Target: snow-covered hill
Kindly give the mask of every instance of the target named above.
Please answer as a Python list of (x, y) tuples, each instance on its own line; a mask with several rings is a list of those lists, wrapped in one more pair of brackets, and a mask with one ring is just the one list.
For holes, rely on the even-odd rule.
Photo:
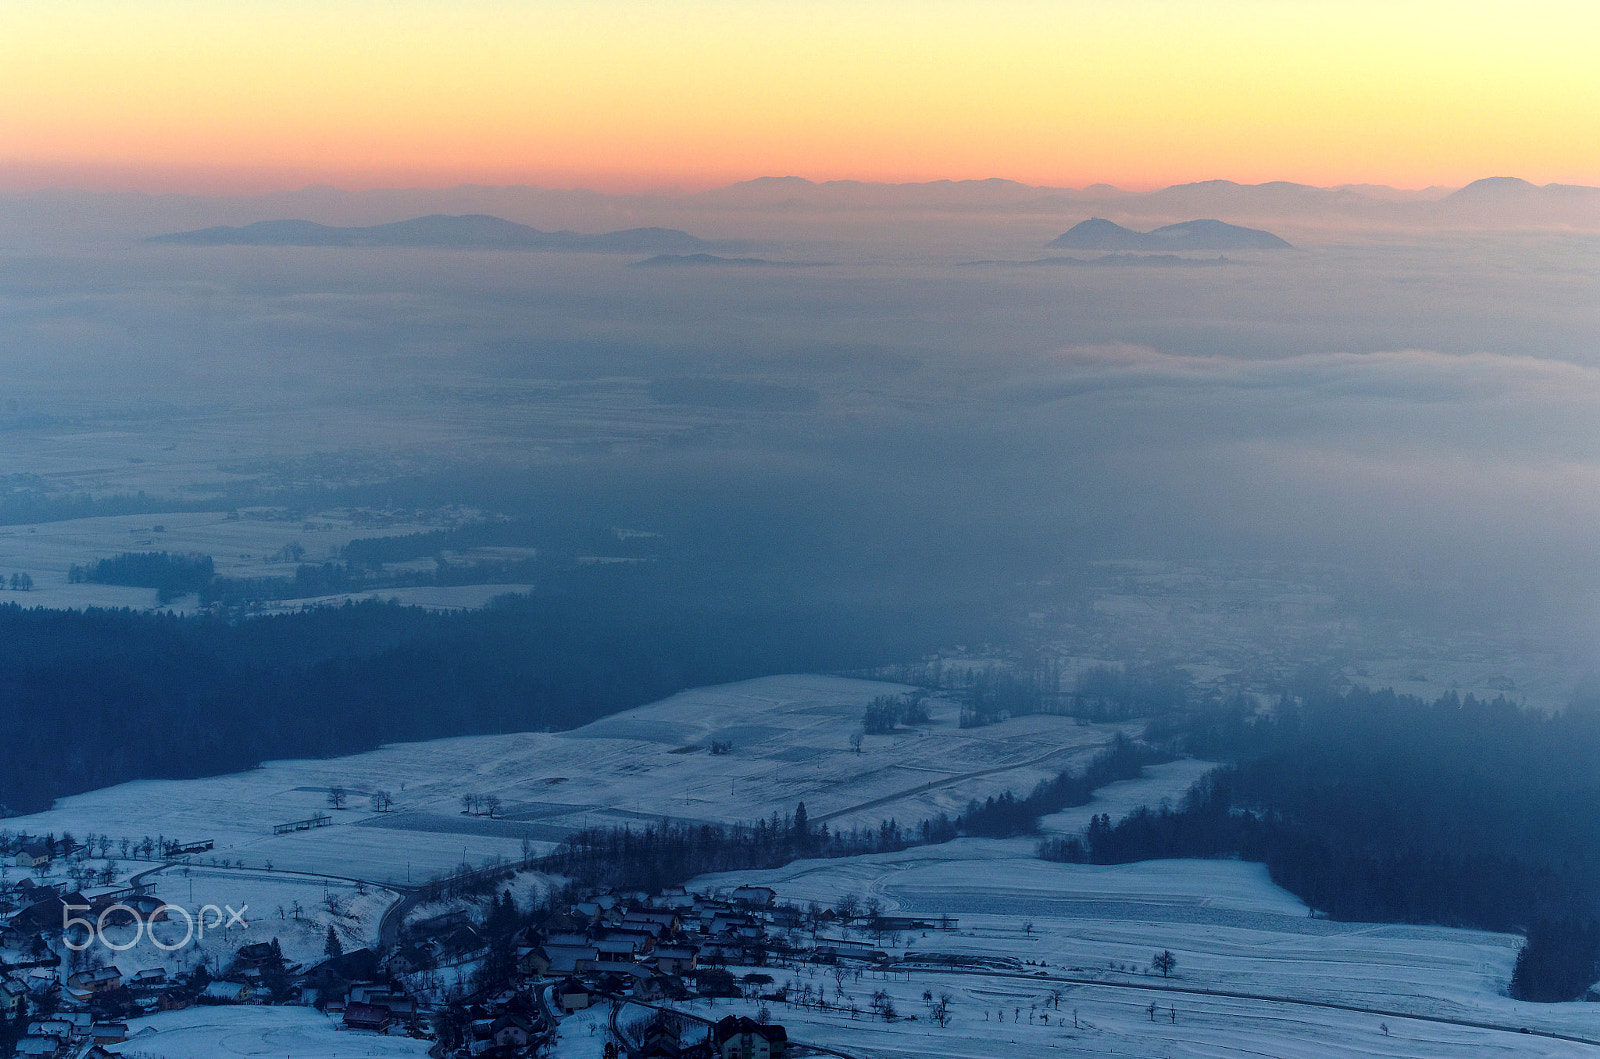
[[(931, 724), (864, 739), (860, 754), (849, 743), (873, 697), (908, 690), (899, 685), (814, 675), (788, 675), (693, 690), (562, 733), (528, 733), (401, 744), (345, 758), (270, 762), (249, 772), (198, 780), (134, 782), (65, 799), (49, 812), (5, 822), (15, 832), (169, 838), (186, 842), (213, 839), (217, 848), (200, 858), (394, 883), (419, 882), (461, 864), (520, 857), (524, 841), (546, 850), (574, 828), (666, 819), (737, 822), (791, 812), (803, 800), (813, 820), (835, 827), (870, 826), (889, 816), (909, 824), (1004, 790), (1021, 791), (1082, 761), (1129, 725), (1080, 726), (1065, 717), (1025, 717), (982, 728), (959, 729), (955, 704), (934, 701)], [(276, 835), (275, 826), (322, 814), (329, 825)], [(463, 797), (499, 798), (495, 814), (463, 811)], [(374, 812), (369, 796), (380, 789), (393, 795), (392, 811)], [(336, 786), (347, 792), (343, 810), (329, 807), (329, 791)], [(711, 754), (712, 741), (732, 745), (727, 754)]]

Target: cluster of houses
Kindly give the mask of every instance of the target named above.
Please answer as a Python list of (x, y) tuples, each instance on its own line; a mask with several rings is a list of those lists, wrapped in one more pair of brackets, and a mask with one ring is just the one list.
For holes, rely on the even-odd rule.
[[(563, 1018), (599, 1004), (625, 999), (650, 1004), (691, 998), (752, 995), (773, 978), (755, 972), (737, 978), (726, 967), (760, 968), (773, 958), (881, 967), (890, 957), (869, 942), (829, 936), (828, 926), (845, 925), (833, 909), (804, 910), (776, 903), (776, 893), (768, 887), (744, 886), (723, 894), (698, 894), (678, 886), (654, 893), (596, 891), (520, 930), (512, 937), (512, 972), (506, 984), (451, 1005), (445, 1021), (454, 1024), (452, 1057), (506, 1059), (534, 1055), (553, 1035)], [(783, 1055), (788, 1043), (785, 1028), (732, 1016), (701, 1027), (675, 1014), (657, 1020), (627, 1048), (628, 1059), (772, 1059)], [(430, 959), (462, 958), (483, 947), (483, 940), (462, 912), (416, 922), (386, 968), (400, 977)], [(404, 1022), (399, 1013), (372, 1010), (384, 1003), (352, 991), (341, 1010), (347, 1027), (392, 1032)], [(852, 924), (874, 934), (955, 928), (955, 920), (873, 916)]]
[(701, 1029), (686, 1027), (682, 1019), (665, 1016), (653, 1020), (630, 1051), (630, 1059), (781, 1059), (787, 1048), (787, 1032), (781, 1025), (761, 1023), (744, 1016), (728, 1016)]
[(25, 1034), (15, 1043), (16, 1055), (49, 1059), (110, 1055), (105, 1046), (121, 1043), (129, 1037), (125, 1018), (130, 1015), (186, 1007), (190, 1004), (182, 982), (170, 982), (164, 968), (151, 968), (127, 975), (116, 967), (86, 968), (59, 979), (57, 968), (42, 965), (21, 969), (8, 966), (8, 972), (0, 980), (0, 1013), (10, 1020), (26, 1003), (29, 1011), (40, 1014), (28, 1022)]
[(158, 1009), (159, 991), (167, 986), (165, 971), (155, 967), (126, 977), (115, 968), (85, 967), (64, 977), (51, 939), (65, 935), (83, 941), (101, 926), (123, 925), (138, 917), (149, 923), (165, 919), (167, 905), (161, 899), (122, 885), (78, 891), (25, 878), (0, 890), (0, 995), (0, 1010), (13, 1010), (25, 1000), (40, 1001), (117, 1016)]
[(509, 1059), (537, 1054), (540, 1046), (552, 1039), (559, 1018), (548, 1008), (538, 990), (512, 987), (475, 997), (452, 1007), (449, 1016), (456, 1025), (461, 1044), (454, 1054), (489, 1059)]
[(598, 893), (516, 935), (517, 972), (527, 979), (559, 979), (555, 991), (557, 1006), (566, 1014), (587, 1006), (595, 995), (624, 995), (650, 1001), (701, 995), (737, 995), (731, 976), (716, 969), (727, 964), (764, 965), (772, 952), (785, 950), (784, 934), (802, 925), (799, 910), (774, 906), (775, 892), (765, 887), (740, 887), (724, 897), (692, 894), (680, 887), (653, 894)]
[(112, 1059), (114, 1055), (107, 1047), (127, 1040), (127, 1027), (122, 1024), (95, 1023), (85, 1012), (62, 1012), (28, 1024), (26, 1034), (16, 1043), (16, 1056), (32, 1059)]
[[(233, 963), (238, 981), (196, 981), (186, 974), (169, 974), (165, 967), (127, 968), (100, 962), (113, 951), (87, 944), (100, 929), (127, 925), (137, 919), (148, 925), (166, 920), (170, 907), (160, 898), (128, 884), (75, 890), (72, 883), (39, 881), (30, 875), (0, 884), (0, 1023), (13, 1023), (25, 1010), (29, 1020), (21, 1037), (10, 1044), (18, 1056), (80, 1059), (126, 1039), (128, 1018), (187, 1007), (194, 1003), (238, 1003), (253, 999), (252, 977), (264, 956), (281, 958), (275, 944), (245, 946)], [(7, 860), (26, 856), (37, 866), (37, 856), (25, 841), (16, 844)], [(43, 850), (54, 856), (63, 855), (53, 842)], [(64, 940), (73, 943), (64, 952), (58, 944)]]
[[(440, 1006), (424, 987), (413, 997), (401, 986), (412, 972), (487, 959), (491, 946), (467, 912), (455, 912), (414, 923), (385, 959), (365, 948), (334, 956), (310, 969), (286, 966), (276, 941), (244, 945), (218, 977), (170, 975), (161, 967), (133, 970), (62, 957), (55, 943), (135, 915), (150, 923), (165, 918), (167, 905), (134, 885), (81, 890), (30, 876), (12, 884), (0, 882), (0, 1020), (13, 1023), (25, 1005), (31, 1021), (16, 1047), (18, 1055), (78, 1059), (127, 1039), (127, 1018), (197, 1004), (314, 1003), (349, 1031), (427, 1036), (448, 1025), (450, 1046), (438, 1054), (506, 1059), (536, 1055), (554, 1037), (563, 1018), (605, 1001), (628, 1000), (657, 1003), (702, 996), (733, 997), (756, 992), (772, 977), (747, 973), (739, 980), (727, 967), (760, 968), (773, 958), (876, 965), (888, 957), (866, 942), (823, 936), (835, 912), (780, 905), (770, 888), (747, 885), (722, 894), (699, 894), (678, 886), (654, 893), (586, 891), (580, 899), (518, 931), (511, 939), (509, 976), (477, 994)], [(665, 1015), (625, 1048), (630, 1059), (772, 1059), (783, 1055), (788, 1042), (783, 1028), (735, 1016), (707, 1024)], [(54, 840), (13, 843), (4, 863), (33, 868), (66, 854)], [(882, 930), (954, 925), (884, 921)]]
[[(694, 894), (680, 887), (654, 893), (595, 892), (517, 932), (513, 938), (514, 971), (505, 987), (475, 995), (451, 1007), (446, 1018), (455, 1025), (453, 1056), (504, 1059), (533, 1055), (551, 1039), (563, 1018), (613, 999), (658, 1002), (700, 996), (739, 996), (742, 984), (723, 966), (761, 964), (775, 954), (794, 955), (787, 939), (804, 924), (800, 910), (775, 904), (775, 892), (766, 887), (742, 887), (722, 896)], [(784, 1028), (731, 1017), (705, 1027), (685, 1030), (682, 1018), (663, 1017), (626, 1049), (630, 1059), (768, 1059), (783, 1056), (787, 1040)], [(466, 946), (465, 925), (444, 915), (413, 925), (412, 934), (426, 934), (449, 950)], [(352, 993), (343, 1011), (347, 1026), (354, 1012), (380, 1030), (386, 1021)]]
[[(626, 1059), (782, 1059), (788, 1044), (787, 1033), (782, 1025), (761, 1023), (744, 1016), (730, 1016), (706, 1025), (665, 1012), (648, 1023), (647, 1028), (625, 1048)], [(560, 1015), (550, 1009), (560, 988), (546, 991), (509, 989), (464, 1006), (460, 1013), (465, 1018), (463, 1042), (454, 1054), (479, 1059), (513, 1059), (537, 1054), (541, 1045), (549, 1042)], [(345, 1008), (348, 1026), (351, 1007)]]
[[(51, 940), (69, 933), (84, 937), (101, 924), (126, 923), (134, 914), (155, 922), (165, 917), (165, 902), (127, 887), (110, 887), (84, 892), (24, 878), (0, 888), (0, 1020), (13, 1021), (26, 1009), (30, 1016), (22, 1036), (14, 1042), (15, 1054), (33, 1059), (110, 1056), (105, 1047), (127, 1040), (127, 1017), (189, 1006), (185, 980), (170, 981), (165, 968), (153, 967), (126, 972), (114, 966), (84, 965), (66, 969)], [(15, 856), (36, 857), (23, 843)], [(66, 930), (68, 919), (85, 923)]]
[(324, 1009), (328, 1015), (338, 1018), (346, 1029), (385, 1034), (415, 1033), (421, 1030), (418, 1002), (393, 982), (356, 981), (349, 984), (341, 996), (325, 1000)]

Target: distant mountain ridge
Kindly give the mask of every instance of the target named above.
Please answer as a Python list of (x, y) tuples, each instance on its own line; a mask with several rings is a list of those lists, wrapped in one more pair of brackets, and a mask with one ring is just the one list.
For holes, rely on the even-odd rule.
[(1578, 185), (1552, 183), (1541, 186), (1516, 177), (1491, 177), (1475, 181), (1447, 195), (1443, 201), (1447, 203), (1507, 203), (1516, 204), (1543, 201), (1580, 201), (1600, 204), (1600, 188)]
[(1503, 227), (1552, 225), (1600, 228), (1600, 188), (1557, 184), (1537, 185), (1516, 178), (1487, 178), (1460, 188), (1399, 189), (1380, 185), (1349, 184), (1326, 188), (1286, 181), (1245, 184), (1223, 179), (1199, 181), (1145, 191), (1124, 190), (1104, 183), (1078, 188), (1031, 185), (1006, 179), (951, 180), (893, 183), (853, 180), (816, 181), (786, 175), (742, 181), (691, 195), (688, 200), (718, 208), (781, 210), (787, 212), (893, 209), (951, 212), (1070, 212), (1120, 218), (1150, 218), (1151, 223), (1183, 217), (1232, 216), (1259, 222), (1309, 220), (1419, 226), (1473, 224)]
[[(51, 189), (0, 193), (0, 230), (45, 240), (114, 237), (197, 245), (429, 245), (481, 249), (609, 250), (637, 255), (754, 252), (775, 246), (769, 221), (790, 224), (806, 216), (892, 214), (919, 219), (995, 216), (1036, 219), (1058, 232), (1082, 217), (1108, 218), (1138, 229), (1194, 218), (1223, 218), (1312, 242), (1331, 230), (1548, 230), (1600, 233), (1600, 188), (1571, 184), (1536, 184), (1510, 177), (1492, 177), (1460, 187), (1397, 188), (1357, 184), (1321, 187), (1282, 181), (1248, 184), (1216, 179), (1141, 191), (1099, 184), (1076, 188), (1042, 186), (997, 179), (888, 183), (864, 181), (816, 182), (799, 177), (770, 177), (698, 192), (671, 188), (626, 192), (464, 184), (449, 188), (383, 188), (351, 190), (320, 186), (257, 195), (219, 196)], [(450, 235), (402, 230), (442, 216), (469, 230)], [(704, 227), (726, 232), (731, 222), (743, 226), (712, 249), (688, 234)], [(660, 225), (659, 229), (610, 230), (621, 224)], [(267, 222), (289, 230), (253, 226), (263, 218), (302, 218)], [(510, 228), (515, 220), (541, 228)]]
[(648, 227), (596, 234), (561, 231), (548, 232), (490, 215), (452, 215), (436, 214), (381, 225), (337, 227), (304, 220), (262, 221), (238, 227), (222, 226), (156, 236), (147, 241), (168, 244), (210, 246), (391, 247), (633, 253), (690, 253), (713, 249), (717, 245), (675, 229)]
[(1049, 243), (1048, 247), (1112, 251), (1212, 251), (1290, 249), (1292, 244), (1269, 232), (1238, 226), (1211, 219), (1194, 220), (1160, 227), (1148, 232), (1137, 232), (1100, 217), (1081, 222)]

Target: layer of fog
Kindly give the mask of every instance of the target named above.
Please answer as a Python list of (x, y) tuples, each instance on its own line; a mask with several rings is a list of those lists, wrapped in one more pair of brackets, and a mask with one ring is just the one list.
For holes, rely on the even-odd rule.
[(944, 213), (795, 220), (791, 211), (649, 213), (628, 202), (572, 200), (561, 216), (515, 218), (588, 231), (682, 220), (696, 235), (829, 249), (835, 268), (631, 270), (627, 256), (151, 246), (136, 237), (175, 227), (173, 212), (101, 226), (92, 243), (17, 220), (0, 233), (0, 427), (10, 475), (37, 473), (105, 492), (122, 485), (173, 491), (308, 453), (337, 453), (474, 491), (473, 500), (528, 504), (547, 494), (623, 524), (646, 522), (740, 547), (778, 567), (824, 562), (886, 592), (908, 591), (906, 575), (1009, 584), (1103, 557), (1312, 561), (1408, 587), (1431, 620), (1464, 628), (1537, 627), (1587, 645), (1600, 615), (1600, 430), (1600, 240), (1583, 232), (1337, 231), (1301, 224), (1294, 251), (1237, 255), (1225, 268), (971, 269), (958, 262), (984, 256), (1028, 257), (1080, 216)]

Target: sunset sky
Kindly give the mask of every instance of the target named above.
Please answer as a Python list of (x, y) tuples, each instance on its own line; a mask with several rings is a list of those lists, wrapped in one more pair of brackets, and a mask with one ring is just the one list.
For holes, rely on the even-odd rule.
[(1104, 181), (1137, 188), (1210, 178), (1455, 186), (1488, 175), (1600, 185), (1600, 78), (1593, 53), (1600, 36), (1600, 5), (1588, 0), (1500, 3), (1397, 0), (1088, 0), (948, 2), (937, 0), (314, 0), (0, 0), (0, 187), (84, 186), (198, 190), (267, 189), (323, 182), (352, 186), (536, 183), (601, 187), (704, 186), (761, 175), (900, 180), (1001, 177), (1069, 187)]

